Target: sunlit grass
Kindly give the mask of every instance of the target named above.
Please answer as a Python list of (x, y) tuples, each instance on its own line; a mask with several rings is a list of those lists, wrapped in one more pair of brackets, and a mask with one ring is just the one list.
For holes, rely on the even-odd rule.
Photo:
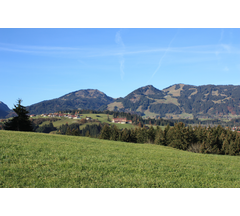
[[(108, 121), (108, 117), (107, 114), (82, 114), (81, 117), (82, 118), (90, 117), (95, 120), (97, 120), (101, 123), (106, 123), (111, 125), (115, 125), (118, 127), (116, 128), (123, 129), (125, 128), (130, 129), (137, 127), (131, 124), (123, 124), (113, 123), (111, 122), (113, 117), (113, 115), (109, 115), (109, 120), (111, 121)], [(60, 120), (53, 122), (54, 127), (60, 128), (59, 127), (63, 124), (69, 123), (67, 124), (69, 125), (75, 123), (80, 123), (80, 119), (72, 119), (65, 117), (61, 117)], [(87, 122), (79, 127), (80, 131), (88, 125), (99, 124), (96, 122)], [(44, 121), (43, 123), (38, 126), (41, 126), (46, 125), (50, 123), (50, 121)]]
[(114, 188), (139, 187), (143, 188), (148, 187), (165, 187), (169, 188), (174, 187), (226, 187), (230, 188), (235, 187), (240, 187), (240, 158), (236, 156), (227, 156), (196, 154), (166, 147), (149, 144), (138, 144), (119, 142), (82, 137), (21, 132), (0, 131), (0, 187), (35, 187), (39, 188), (46, 187), (85, 187), (104, 188), (109, 187)]

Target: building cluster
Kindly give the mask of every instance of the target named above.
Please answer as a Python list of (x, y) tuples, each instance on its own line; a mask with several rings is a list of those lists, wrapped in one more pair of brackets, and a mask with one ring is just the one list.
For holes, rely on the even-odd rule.
[[(57, 113), (50, 113), (48, 114), (42, 114), (39, 116), (44, 117), (66, 117), (72, 119), (81, 119), (81, 117), (80, 117), (81, 115), (73, 115), (69, 114)], [(29, 116), (31, 117), (31, 118), (36, 116), (37, 115), (33, 114)]]
[(235, 127), (237, 126), (231, 128), (232, 131), (238, 131), (236, 132), (240, 133), (240, 127)]
[(132, 120), (128, 120), (125, 118), (113, 118), (112, 121), (114, 123), (118, 123), (125, 124), (129, 123), (132, 124)]

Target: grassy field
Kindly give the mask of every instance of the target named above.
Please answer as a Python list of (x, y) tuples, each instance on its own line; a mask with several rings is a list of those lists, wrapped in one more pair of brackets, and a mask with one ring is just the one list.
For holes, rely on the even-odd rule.
[[(106, 123), (108, 124), (115, 125), (120, 129), (128, 128), (127, 129), (135, 128), (135, 126), (131, 124), (121, 124), (109, 122), (108, 119), (107, 114), (84, 114), (81, 116), (82, 118), (91, 117), (92, 119), (96, 119), (98, 120), (102, 123)], [(109, 115), (109, 119), (112, 120), (113, 116), (114, 115)]]
[[(68, 123), (69, 125), (75, 123), (76, 123), (80, 120), (75, 119), (71, 119), (64, 117), (63, 116), (60, 120), (53, 122), (54, 127), (58, 127), (57, 128), (61, 126), (63, 124), (64, 124)], [(38, 126), (42, 126), (50, 123), (50, 121), (44, 121), (43, 123)]]
[[(90, 118), (98, 120), (102, 123), (107, 123), (112, 125), (116, 124), (115, 125), (120, 129), (128, 128), (127, 129), (135, 128), (135, 126), (131, 124), (120, 124), (109, 122), (108, 119), (107, 114), (82, 114), (81, 118), (92, 117)], [(66, 117), (62, 117), (60, 120), (53, 122), (54, 127), (55, 127), (59, 128), (62, 124), (66, 124), (67, 121), (68, 123), (68, 125), (79, 122), (81, 120), (79, 119), (70, 119)], [(81, 130), (87, 126), (85, 125), (99, 124), (95, 122), (91, 122), (80, 126), (80, 128)], [(50, 121), (46, 121), (39, 125), (42, 126), (50, 123)], [(112, 120), (113, 116), (111, 115), (109, 115), (109, 119)]]
[(68, 188), (90, 187), (97, 188), (125, 188), (129, 187), (146, 188), (150, 187), (177, 188), (236, 188), (240, 187), (240, 158), (236, 156), (227, 156), (196, 154), (166, 147), (149, 144), (137, 144), (102, 140), (84, 137), (78, 137), (62, 135), (54, 135), (24, 132), (20, 132), (0, 131), (0, 187), (14, 188), (19, 187), (44, 188), (42, 187), (55, 188), (63, 187)]

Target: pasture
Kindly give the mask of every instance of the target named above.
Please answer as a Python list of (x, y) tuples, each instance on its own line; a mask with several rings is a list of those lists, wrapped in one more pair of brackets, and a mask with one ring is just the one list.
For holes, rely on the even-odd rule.
[(112, 141), (83, 137), (60, 135), (44, 134), (29, 132), (18, 132), (6, 131), (0, 130), (0, 187), (3, 188), (104, 188), (240, 188), (240, 158), (237, 156), (229, 156), (198, 154), (179, 150), (167, 147), (150, 144), (137, 144)]
[[(128, 129), (135, 128), (135, 126), (131, 124), (124, 124), (112, 123), (111, 121), (113, 117), (113, 115), (109, 115), (110, 123), (108, 120), (107, 114), (82, 114), (81, 117), (82, 118), (90, 117), (95, 120), (97, 120), (102, 123), (106, 123), (111, 125), (115, 125), (118, 127), (116, 128), (122, 129), (126, 128)], [(80, 119), (72, 119), (65, 117), (61, 117), (60, 120), (53, 122), (54, 127), (60, 128), (59, 127), (63, 124), (69, 123), (67, 124), (69, 125), (75, 123), (79, 123), (80, 121)], [(81, 130), (86, 127), (86, 125), (98, 124), (96, 123), (98, 122), (89, 122), (80, 126), (79, 129)], [(50, 123), (50, 121), (46, 121), (39, 125), (42, 126)]]

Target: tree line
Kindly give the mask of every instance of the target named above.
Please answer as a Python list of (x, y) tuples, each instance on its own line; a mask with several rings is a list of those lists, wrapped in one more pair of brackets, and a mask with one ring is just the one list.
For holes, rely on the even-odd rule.
[(219, 125), (216, 127), (188, 126), (181, 122), (173, 124), (175, 125), (171, 127), (168, 124), (163, 131), (158, 125), (154, 130), (154, 126), (148, 127), (137, 127), (134, 129), (119, 129), (116, 125), (100, 124), (87, 125), (84, 129), (80, 130), (78, 124), (66, 125), (68, 124), (63, 125), (59, 128), (58, 133), (62, 134), (80, 136), (84, 136), (102, 139), (117, 141), (136, 143), (146, 143), (167, 146), (175, 148), (182, 150), (189, 151), (197, 153), (214, 154), (227, 155), (240, 155), (240, 135), (236, 131), (232, 131), (229, 129), (225, 129)]
[[(78, 123), (69, 125), (67, 124), (60, 126), (58, 133), (61, 134), (81, 136), (86, 136), (109, 140), (137, 143), (150, 143), (159, 145), (168, 146), (182, 150), (186, 150), (198, 153), (236, 155), (240, 155), (240, 136), (235, 130), (234, 132), (229, 129), (225, 129), (219, 125), (216, 127), (207, 127), (186, 125), (182, 122), (175, 123), (172, 127), (168, 124), (163, 131), (158, 125), (155, 130), (153, 126), (147, 127), (143, 126), (140, 121), (139, 127), (132, 129), (118, 129), (116, 125), (100, 124), (87, 125), (84, 129), (80, 130)], [(34, 130), (32, 122), (29, 119), (28, 112), (21, 104), (21, 100), (19, 99), (17, 104), (13, 110), (19, 115), (4, 123), (4, 130), (28, 131), (32, 131)], [(48, 132), (56, 129), (51, 122), (50, 123), (36, 129), (40, 132)], [(127, 118), (133, 117), (129, 114), (125, 114)], [(116, 116), (118, 113), (115, 113)]]
[(169, 125), (163, 130), (157, 126), (155, 130), (152, 126), (148, 129), (144, 127), (143, 128), (127, 129), (122, 130), (118, 129), (115, 125), (113, 126), (104, 125), (104, 126), (98, 138), (103, 139), (119, 141), (138, 143), (149, 143), (171, 147), (176, 148), (181, 150), (185, 150), (197, 153), (215, 154), (228, 155), (240, 155), (240, 136), (235, 130), (234, 132), (229, 129), (227, 130), (219, 125), (216, 127), (188, 126), (186, 127), (184, 123), (180, 122), (171, 127)]

